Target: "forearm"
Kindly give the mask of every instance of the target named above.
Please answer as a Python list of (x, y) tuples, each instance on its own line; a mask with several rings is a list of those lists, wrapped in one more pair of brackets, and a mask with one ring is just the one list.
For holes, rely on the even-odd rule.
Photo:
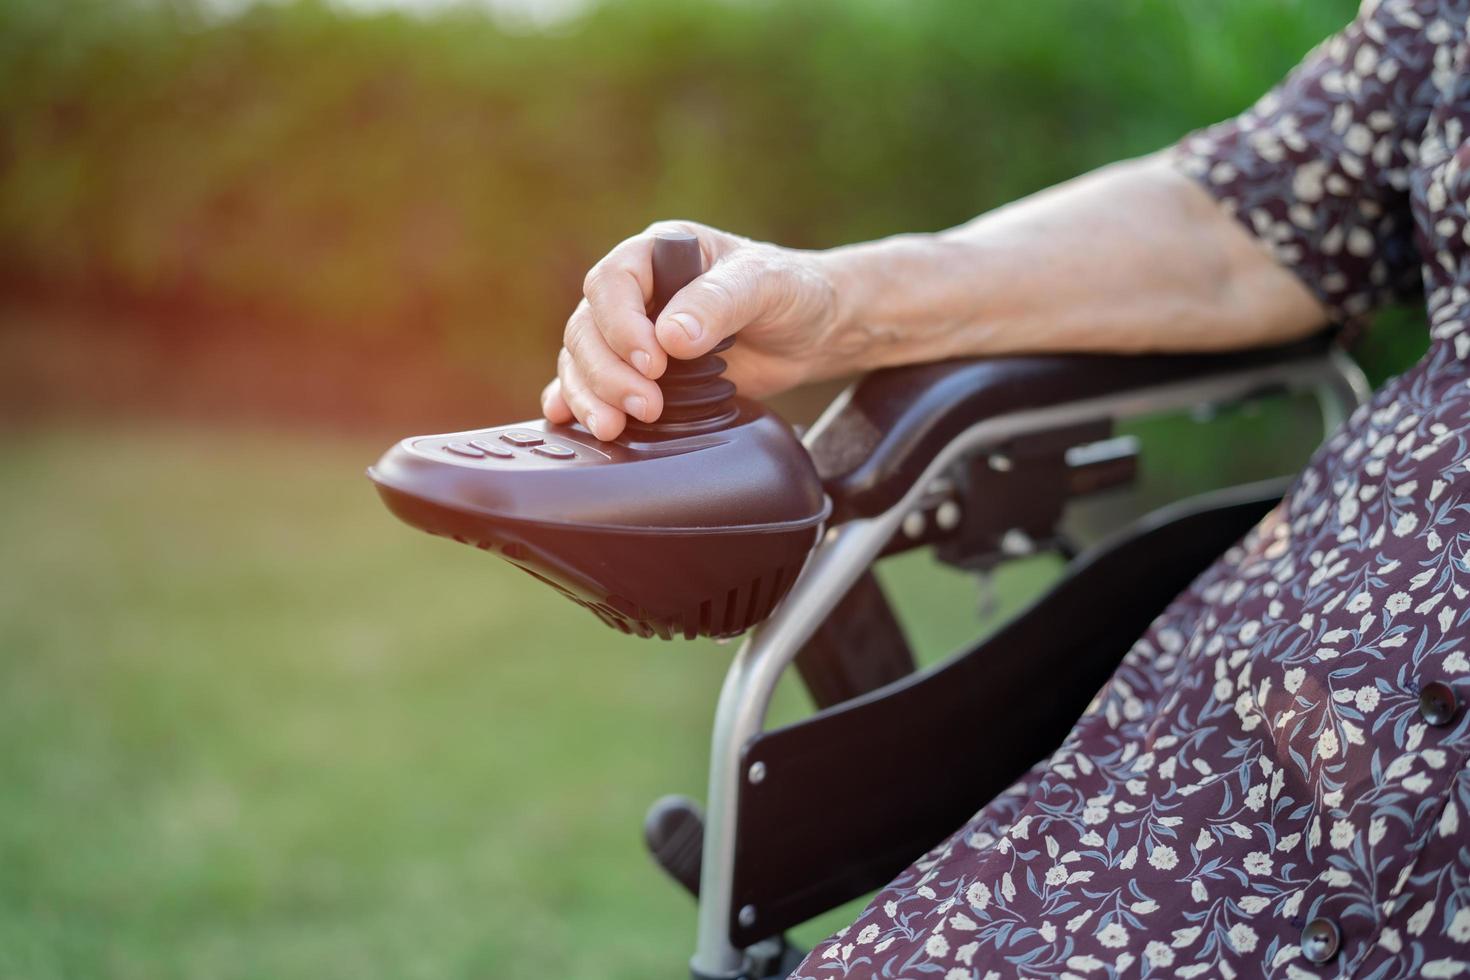
[[(905, 236), (823, 252), (795, 251), (752, 241), (689, 222), (664, 223), (619, 244), (587, 274), (583, 299), (566, 324), (556, 380), (543, 392), (543, 410), (553, 423), (577, 419), (601, 439), (617, 438), (630, 416), (649, 423), (663, 412), (663, 394), (657, 382), (670, 360), (698, 357), (738, 332), (742, 340), (726, 355), (727, 375), (747, 396), (760, 397), (801, 383), (890, 365), (972, 355), (1058, 351), (1176, 351), (1221, 349), (1279, 342), (1307, 334), (1325, 322), (1325, 313), (1311, 293), (1205, 193), (1158, 156), (1115, 165), (1005, 207), (945, 233)], [(705, 272), (678, 292), (652, 321), (647, 315), (654, 235), (662, 232), (695, 235), (708, 265)]]
[(834, 375), (886, 365), (970, 355), (1058, 351), (1186, 351), (1237, 348), (1284, 341), (1309, 334), (1324, 323), (1324, 310), (1308, 290), (1206, 194), (1158, 155), (1111, 166), (1009, 205), (948, 231), (930, 235), (907, 235), (830, 251), (821, 257), (839, 297), (820, 373)]

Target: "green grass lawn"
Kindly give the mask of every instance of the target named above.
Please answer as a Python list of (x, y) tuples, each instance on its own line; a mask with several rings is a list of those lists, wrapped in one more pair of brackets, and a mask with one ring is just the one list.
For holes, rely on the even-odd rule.
[[(685, 978), (694, 904), (661, 877), (642, 852), (639, 829), (646, 804), (667, 791), (703, 797), (708, 724), (730, 647), (634, 640), (615, 634), (529, 578), (477, 551), (411, 531), (386, 514), (362, 473), (382, 445), (322, 436), (116, 424), (37, 429), (0, 435), (0, 746), (0, 977), (53, 978)], [(969, 582), (916, 556), (900, 558), (885, 580), (915, 616), (917, 645), (932, 658), (973, 632), (975, 601)], [(1044, 563), (1020, 568), (1003, 591), (1011, 607), (1052, 573)], [(851, 918), (854, 909), (837, 911), (797, 935), (808, 944)], [(782, 718), (805, 709), (794, 688), (777, 700)]]

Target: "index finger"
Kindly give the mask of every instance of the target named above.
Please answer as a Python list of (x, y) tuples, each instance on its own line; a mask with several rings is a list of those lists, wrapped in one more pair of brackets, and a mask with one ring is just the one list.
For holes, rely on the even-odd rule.
[(646, 314), (646, 305), (652, 293), (652, 238), (645, 234), (625, 240), (613, 249), (590, 270), (584, 282), (584, 293), (598, 328), (611, 349), (646, 377), (655, 379), (661, 376), (666, 366), (666, 355), (657, 341), (652, 323)]

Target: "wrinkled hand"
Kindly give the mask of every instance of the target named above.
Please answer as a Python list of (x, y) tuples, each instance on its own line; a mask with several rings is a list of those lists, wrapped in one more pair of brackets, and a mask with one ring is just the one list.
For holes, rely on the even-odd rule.
[[(664, 406), (657, 380), (665, 371), (669, 358), (689, 359), (706, 353), (724, 338), (739, 332), (740, 342), (724, 356), (729, 365), (726, 374), (742, 394), (755, 398), (793, 387), (809, 377), (836, 314), (835, 291), (816, 254), (752, 241), (688, 221), (660, 222), (615, 247), (585, 276), (584, 297), (567, 322), (555, 378), (542, 393), (542, 413), (553, 423), (569, 423), (574, 417), (599, 439), (612, 440), (622, 432), (630, 416), (647, 423), (658, 419)], [(654, 235), (674, 231), (697, 236), (707, 270), (673, 297), (654, 324), (644, 311), (652, 292), (652, 247)]]

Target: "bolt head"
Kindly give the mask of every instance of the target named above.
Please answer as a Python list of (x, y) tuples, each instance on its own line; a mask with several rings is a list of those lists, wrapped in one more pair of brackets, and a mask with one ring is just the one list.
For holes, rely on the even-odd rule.
[(756, 919), (756, 910), (754, 906), (750, 905), (745, 905), (739, 910), (738, 917), (739, 924), (745, 928), (749, 928), (755, 925)]
[(751, 765), (748, 771), (748, 778), (751, 784), (760, 784), (764, 779), (766, 775), (766, 764), (760, 760)]

